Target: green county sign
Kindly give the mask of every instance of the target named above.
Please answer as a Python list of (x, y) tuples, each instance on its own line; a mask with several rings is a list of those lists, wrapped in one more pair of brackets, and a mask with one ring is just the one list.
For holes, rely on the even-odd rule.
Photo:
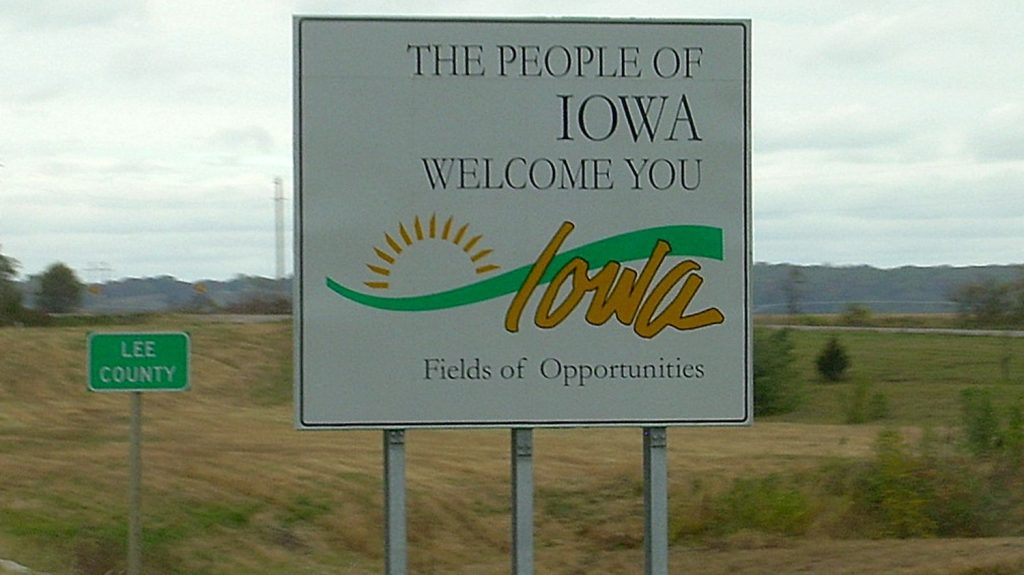
[(296, 307), (296, 424), (301, 428), (380, 428), (477, 426), (736, 425), (751, 421), (749, 277), (750, 261), (750, 22), (739, 20), (471, 20), (299, 17), (295, 19)]
[(152, 332), (148, 333), (93, 333), (88, 335), (88, 388), (93, 391), (128, 391), (133, 392), (156, 391), (183, 391), (189, 388), (190, 340), (188, 334), (179, 332)]

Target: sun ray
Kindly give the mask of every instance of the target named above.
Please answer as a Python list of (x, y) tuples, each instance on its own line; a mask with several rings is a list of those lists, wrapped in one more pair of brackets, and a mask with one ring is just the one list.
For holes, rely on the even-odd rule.
[(463, 249), (464, 253), (469, 253), (472, 249), (479, 241), (482, 237), (482, 235), (476, 235), (467, 242)]
[(374, 247), (374, 251), (379, 258), (389, 264), (394, 264), (396, 260), (391, 255), (376, 247)]
[(448, 240), (453, 222), (453, 216), (449, 216), (445, 223), (443, 228), (442, 239)]
[(475, 263), (491, 254), (493, 251), (493, 249), (484, 249), (471, 256), (471, 261)]
[(385, 237), (388, 244), (396, 254), (401, 254), (403, 250), (397, 241), (393, 237), (386, 233), (385, 232)]
[(455, 237), (452, 241), (455, 245), (460, 245), (463, 237), (467, 230), (469, 226), (468, 222), (462, 226), (457, 232)]
[(417, 241), (421, 241), (424, 239), (424, 235), (423, 230), (419, 216), (415, 216), (414, 221), (414, 229)]
[[(394, 275), (394, 267), (405, 254), (406, 248), (427, 239), (440, 239), (460, 247), (474, 266), (473, 271), (478, 275), (489, 273), (502, 268), (498, 264), (484, 263), (495, 251), (491, 248), (477, 246), (483, 241), (483, 234), (470, 235), (470, 223), (458, 225), (454, 216), (450, 215), (441, 224), (436, 213), (432, 213), (428, 219), (419, 215), (414, 216), (410, 227), (403, 222), (398, 222), (397, 232), (384, 232), (386, 246), (372, 246), (373, 251), (376, 256), (374, 262), (365, 264), (372, 274), (379, 277), (390, 278)], [(380, 278), (362, 282), (369, 288), (376, 290), (391, 289), (392, 281), (385, 281)]]

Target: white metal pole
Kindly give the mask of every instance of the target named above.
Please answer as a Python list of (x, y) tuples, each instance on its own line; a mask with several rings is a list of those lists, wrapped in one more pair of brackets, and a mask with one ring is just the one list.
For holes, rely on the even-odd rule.
[(385, 509), (385, 575), (406, 575), (407, 569), (406, 499), (405, 464), (405, 430), (384, 430), (384, 465)]
[(643, 428), (643, 451), (645, 522), (645, 575), (668, 575), (668, 487), (667, 464), (667, 433), (664, 427)]
[(512, 483), (512, 575), (533, 575), (534, 571), (533, 474), (533, 430), (529, 428), (514, 428), (511, 435)]

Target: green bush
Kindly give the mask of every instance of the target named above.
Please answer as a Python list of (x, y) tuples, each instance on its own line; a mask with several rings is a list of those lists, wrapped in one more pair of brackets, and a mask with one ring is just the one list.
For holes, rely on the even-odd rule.
[(880, 391), (873, 391), (873, 385), (867, 381), (859, 381), (855, 385), (849, 397), (844, 405), (844, 411), (846, 423), (851, 424), (860, 424), (884, 419), (890, 416), (888, 397)]
[(1010, 407), (1008, 419), (1007, 429), (1004, 435), (1003, 447), (1009, 461), (1014, 462), (1019, 465), (1023, 463), (1024, 455), (1024, 408), (1019, 402)]
[(936, 532), (936, 526), (928, 511), (928, 504), (934, 494), (919, 460), (910, 454), (898, 432), (887, 430), (880, 433), (875, 445), (875, 459), (865, 472), (860, 476), (854, 490), (854, 509), (874, 523), (877, 536), (905, 538), (931, 535)]
[(977, 456), (985, 456), (994, 454), (1000, 447), (1002, 443), (999, 420), (992, 401), (990, 390), (968, 388), (963, 390), (960, 396), (963, 422), (964, 438), (968, 451)]
[(829, 381), (838, 381), (844, 378), (847, 370), (850, 364), (850, 360), (845, 348), (839, 341), (838, 338), (832, 337), (816, 358), (817, 369), (820, 375)]
[(986, 389), (968, 388), (961, 391), (960, 396), (964, 447), (974, 456), (1000, 459), (1005, 464), (1018, 467), (1024, 464), (1024, 406), (1019, 400), (1007, 409), (1005, 423), (994, 405), (991, 390)]
[(847, 305), (839, 319), (842, 325), (855, 326), (866, 326), (870, 324), (872, 317), (870, 308), (863, 304), (857, 303)]
[(771, 475), (763, 477), (735, 479), (727, 491), (721, 494), (705, 496), (698, 509), (672, 514), (680, 519), (673, 527), (674, 539), (689, 536), (725, 536), (744, 531), (755, 531), (767, 534), (794, 536), (806, 534), (816, 515), (811, 496), (801, 490), (799, 486), (776, 475)]
[(863, 538), (975, 537), (1024, 535), (1024, 466), (1004, 465), (976, 458), (952, 446), (939, 445), (927, 434), (918, 445), (909, 444), (897, 430), (884, 430), (878, 434), (871, 459), (854, 461), (839, 459), (821, 465), (818, 469), (783, 475), (775, 474), (752, 478), (739, 478), (720, 491), (695, 480), (687, 502), (677, 498), (672, 527), (672, 539), (729, 537), (746, 531), (774, 536), (799, 536), (824, 530), (840, 537)]
[(1006, 533), (1009, 528), (1001, 501), (1008, 499), (1008, 489), (1000, 485), (1001, 479), (972, 458), (917, 454), (896, 431), (887, 430), (880, 433), (875, 445), (874, 459), (856, 473), (851, 492), (851, 505), (847, 514), (847, 523), (858, 526), (856, 535), (874, 537), (972, 537)]
[(730, 490), (723, 495), (715, 504), (716, 514), (720, 519), (719, 526), (729, 532), (734, 532), (745, 529), (785, 535), (800, 535), (806, 531), (814, 516), (808, 497), (795, 486), (785, 485), (776, 475), (767, 477), (748, 479), (737, 479)]

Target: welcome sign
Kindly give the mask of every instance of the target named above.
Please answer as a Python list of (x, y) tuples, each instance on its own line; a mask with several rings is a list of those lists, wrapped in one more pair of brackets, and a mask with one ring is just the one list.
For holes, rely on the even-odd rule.
[(750, 253), (750, 35), (747, 21), (428, 20), (297, 17), (295, 21), (296, 291), (296, 420), (300, 428), (378, 428), (488, 426), (707, 425), (746, 424), (751, 420), (749, 281)]

